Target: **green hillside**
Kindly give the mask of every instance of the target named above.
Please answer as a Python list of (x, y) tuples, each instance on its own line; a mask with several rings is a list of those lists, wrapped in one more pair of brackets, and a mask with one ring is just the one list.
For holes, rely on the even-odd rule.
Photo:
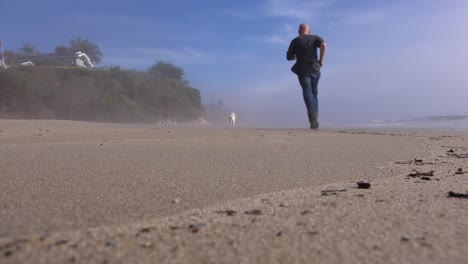
[[(115, 122), (140, 122), (170, 119), (181, 122), (194, 120), (204, 115), (200, 92), (196, 89), (191, 87), (182, 77), (184, 71), (168, 63), (159, 63), (147, 71), (124, 70), (118, 67), (103, 69), (91, 69), (76, 67), (35, 66), (12, 67), (5, 70), (0, 70), (0, 113), (3, 118), (54, 119)], [(182, 75), (171, 74), (175, 72)]]

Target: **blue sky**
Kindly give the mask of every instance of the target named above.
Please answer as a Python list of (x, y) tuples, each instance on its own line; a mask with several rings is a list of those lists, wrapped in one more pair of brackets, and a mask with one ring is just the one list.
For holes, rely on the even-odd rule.
[(291, 124), (302, 124), (306, 116), (297, 79), (289, 70), (292, 64), (285, 60), (285, 53), (291, 39), (296, 36), (299, 23), (310, 23), (312, 33), (322, 36), (328, 44), (328, 51), (319, 86), (320, 114), (324, 122), (333, 123), (405, 118), (431, 115), (468, 114), (468, 53), (466, 49), (468, 42), (468, 2), (461, 0), (405, 0), (318, 0), (194, 1), (184, 0), (162, 1), (79, 1), (15, 1), (3, 1), (0, 5), (0, 16), (4, 22), (0, 28), (0, 35), (7, 49), (17, 49), (24, 43), (31, 43), (44, 52), (52, 51), (56, 45), (67, 44), (70, 38), (83, 37), (101, 45), (104, 56), (102, 65), (115, 65), (144, 70), (159, 60), (171, 62), (183, 68), (190, 83), (201, 90), (205, 103), (221, 99), (234, 109), (253, 120)]

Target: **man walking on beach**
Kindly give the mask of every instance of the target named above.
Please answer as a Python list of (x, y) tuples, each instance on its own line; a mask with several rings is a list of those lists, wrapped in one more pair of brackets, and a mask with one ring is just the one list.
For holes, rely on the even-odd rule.
[[(299, 35), (291, 41), (287, 54), (287, 61), (296, 60), (296, 62), (291, 69), (298, 77), (301, 86), (303, 91), (303, 96), (306, 106), (311, 130), (312, 129), (318, 129), (319, 125), (318, 118), (318, 84), (321, 74), (320, 69), (323, 65), (323, 62), (326, 50), (326, 42), (319, 36), (310, 34), (310, 29), (308, 24), (301, 24), (298, 31)], [(317, 56), (317, 48), (320, 48), (320, 57)]]

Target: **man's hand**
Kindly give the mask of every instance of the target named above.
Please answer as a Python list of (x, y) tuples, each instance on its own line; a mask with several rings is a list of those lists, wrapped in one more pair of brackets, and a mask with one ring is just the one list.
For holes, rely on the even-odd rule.
[(319, 62), (322, 67), (323, 65), (323, 63), (327, 47), (326, 43), (324, 42), (322, 42), (320, 46), (320, 55)]
[(288, 61), (296, 60), (296, 55), (291, 52), (288, 50), (287, 55), (286, 57)]

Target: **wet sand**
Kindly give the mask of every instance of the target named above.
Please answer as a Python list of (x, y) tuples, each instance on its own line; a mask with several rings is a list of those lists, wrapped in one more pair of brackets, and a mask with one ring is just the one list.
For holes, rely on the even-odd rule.
[[(166, 262), (178, 263), (301, 262), (319, 261), (325, 263), (343, 262), (378, 263), (463, 263), (468, 257), (464, 249), (468, 243), (468, 200), (463, 198), (448, 198), (448, 191), (464, 194), (468, 189), (468, 173), (454, 173), (460, 168), (468, 172), (468, 159), (462, 155), (468, 152), (468, 144), (465, 134), (419, 132), (324, 131), (294, 130), (163, 127), (147, 125), (123, 125), (57, 121), (4, 121), (0, 122), (0, 179), (2, 186), (0, 205), (0, 259), (8, 263), (27, 262), (100, 263), (136, 262), (143, 263)], [(356, 189), (356, 182), (362, 180), (371, 182), (371, 189)], [(408, 178), (413, 169), (423, 172), (434, 171), (433, 176), (416, 175)]]

